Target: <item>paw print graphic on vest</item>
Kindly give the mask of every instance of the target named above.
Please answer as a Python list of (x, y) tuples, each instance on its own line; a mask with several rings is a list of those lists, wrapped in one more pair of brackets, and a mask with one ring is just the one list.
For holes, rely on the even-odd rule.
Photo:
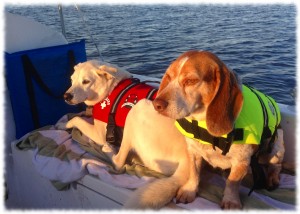
[(135, 94), (131, 94), (126, 97), (128, 98), (126, 98), (124, 103), (122, 104), (121, 108), (125, 107), (128, 108), (132, 108), (138, 101), (138, 96)]

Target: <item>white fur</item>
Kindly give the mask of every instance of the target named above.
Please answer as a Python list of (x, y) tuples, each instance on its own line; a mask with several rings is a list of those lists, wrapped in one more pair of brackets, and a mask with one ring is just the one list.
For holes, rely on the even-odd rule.
[(188, 61), (189, 57), (187, 56), (185, 57), (184, 58), (180, 60), (179, 65), (178, 71), (179, 70), (180, 72), (182, 68), (187, 61)]
[[(176, 128), (173, 119), (165, 117), (155, 111), (150, 100), (143, 99), (136, 104), (129, 113), (127, 117), (124, 130), (124, 134), (119, 153), (113, 157), (113, 161), (117, 169), (122, 169), (129, 151), (135, 151), (139, 156), (146, 167), (172, 177), (159, 179), (135, 191), (125, 205), (126, 208), (137, 208), (135, 209), (148, 208), (156, 209), (162, 207), (171, 201), (175, 196), (179, 202), (191, 202), (195, 198), (198, 185), (198, 176), (196, 176), (194, 162), (188, 154), (185, 139)], [(189, 179), (190, 174), (192, 174), (192, 179)]]
[[(72, 86), (65, 92), (70, 94), (74, 97), (68, 101), (69, 104), (74, 105), (84, 102), (89, 106), (92, 106), (106, 98), (111, 92), (118, 83), (123, 79), (131, 77), (131, 74), (124, 70), (114, 65), (93, 60), (78, 64), (74, 67), (75, 71), (71, 77), (72, 82)], [(94, 120), (92, 124), (80, 117), (75, 117), (66, 123), (60, 123), (55, 126), (59, 129), (67, 129), (75, 127), (77, 128), (84, 134), (89, 138), (100, 145), (106, 145), (106, 123), (98, 120)], [(112, 150), (105, 146), (106, 152), (112, 153)], [(84, 85), (84, 81), (89, 82)]]

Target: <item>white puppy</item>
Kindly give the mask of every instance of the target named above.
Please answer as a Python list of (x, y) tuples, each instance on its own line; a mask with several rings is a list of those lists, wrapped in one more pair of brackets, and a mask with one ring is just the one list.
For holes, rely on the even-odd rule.
[[(95, 60), (91, 60), (83, 63), (80, 63), (74, 67), (74, 72), (71, 78), (72, 82), (72, 86), (68, 89), (64, 96), (64, 98), (68, 104), (75, 105), (83, 102), (89, 106), (93, 106), (103, 100), (111, 93), (121, 80), (126, 79), (131, 77), (130, 73), (114, 65), (106, 63), (101, 63)], [(107, 123), (103, 122), (99, 120), (94, 120), (94, 123), (92, 124), (80, 117), (75, 117), (66, 123), (60, 123), (55, 126), (59, 129), (67, 129), (75, 127), (77, 128), (89, 138), (95, 142), (100, 145), (104, 145), (106, 141), (106, 129)]]

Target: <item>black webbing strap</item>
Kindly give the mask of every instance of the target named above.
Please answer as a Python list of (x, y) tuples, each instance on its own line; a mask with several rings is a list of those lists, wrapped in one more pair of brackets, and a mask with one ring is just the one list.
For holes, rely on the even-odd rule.
[(274, 131), (270, 140), (269, 143), (267, 150), (268, 153), (271, 153), (272, 149), (274, 145), (276, 134), (277, 136), (277, 131), (279, 124), (278, 126), (279, 115), (279, 111), (278, 113), (276, 107), (274, 103), (270, 97), (266, 95), (265, 96), (269, 101), (273, 107), (275, 112), (276, 122)]
[(74, 52), (73, 50), (69, 50), (67, 54), (68, 54), (69, 64), (69, 75), (71, 76), (73, 74), (74, 70), (74, 66), (76, 65), (76, 61), (75, 57)]
[(130, 89), (134, 87), (141, 82), (137, 78), (133, 78), (132, 81), (133, 82), (124, 89), (122, 91), (117, 97), (112, 107), (108, 117), (107, 130), (106, 137), (106, 141), (111, 144), (114, 145), (119, 146), (122, 139), (121, 139), (119, 131), (117, 126), (116, 125), (115, 119), (117, 107), (118, 106), (121, 99)]
[(253, 181), (253, 185), (250, 190), (248, 194), (248, 196), (250, 196), (252, 192), (256, 189), (261, 189), (266, 187), (267, 181), (267, 175), (266, 175), (264, 170), (261, 164), (259, 164), (258, 160), (258, 156), (254, 154), (255, 155), (252, 155), (250, 164), (252, 173)]
[[(23, 55), (22, 58), (23, 67), (26, 85), (27, 92), (29, 99), (29, 103), (32, 116), (33, 124), (35, 129), (39, 128), (40, 126), (39, 120), (38, 111), (36, 104), (36, 101), (34, 93), (34, 88), (32, 82), (31, 75), (31, 71), (33, 66), (27, 55)], [(34, 69), (35, 71), (35, 68)]]
[[(63, 93), (58, 95), (54, 94), (44, 82), (38, 73), (38, 72), (27, 55), (22, 55), (21, 57), (22, 61), (24, 74), (25, 78), (27, 92), (29, 99), (29, 103), (32, 116), (33, 124), (35, 129), (40, 127), (39, 117), (38, 112), (33, 84), (32, 79), (36, 80), (35, 81), (44, 92), (48, 95), (54, 98), (59, 99), (63, 99)], [(70, 75), (72, 71), (75, 64), (75, 58), (74, 53), (71, 49), (68, 53), (68, 57), (70, 62), (69, 67)]]
[[(63, 96), (61, 95), (57, 95), (52, 93), (52, 92), (48, 87), (43, 81), (41, 77), (39, 75), (37, 71), (31, 61), (27, 55), (23, 55), (22, 58), (24, 72), (26, 80), (26, 84), (28, 85), (28, 84), (32, 85), (32, 79), (36, 80), (35, 81), (41, 88), (46, 94), (57, 99), (59, 99)], [(29, 94), (29, 96), (33, 95), (34, 94)]]
[(273, 107), (275, 112), (276, 120), (276, 126), (278, 124), (279, 114), (277, 111), (276, 107), (274, 103), (270, 97), (266, 95), (265, 96), (269, 101)]
[(245, 86), (248, 87), (252, 92), (253, 93), (254, 93), (258, 99), (261, 105), (263, 113), (264, 122), (263, 126), (263, 130), (261, 138), (260, 146), (261, 148), (265, 145), (262, 145), (263, 138), (264, 139), (271, 137), (272, 135), (271, 131), (268, 125), (269, 123), (269, 119), (267, 110), (265, 105), (261, 97), (254, 88), (253, 88), (249, 86)]
[[(159, 90), (156, 88), (152, 88), (154, 89), (150, 90), (146, 97), (146, 99), (153, 100), (156, 98), (152, 96), (154, 96), (154, 94)], [(148, 80), (140, 82), (145, 84), (150, 83), (154, 83), (158, 85), (158, 87), (160, 83), (159, 81), (151, 80)]]
[[(258, 163), (259, 155), (266, 152), (271, 152), (272, 147), (270, 147), (272, 139), (275, 140), (276, 130), (276, 128), (273, 134), (272, 133), (269, 127), (269, 122), (268, 113), (265, 105), (261, 97), (256, 91), (255, 89), (249, 86), (245, 86), (247, 87), (255, 94), (259, 101), (261, 105), (264, 119), (263, 130), (261, 138), (259, 147), (256, 153), (252, 155), (250, 164), (252, 172), (253, 178), (253, 185), (248, 194), (249, 197), (255, 189), (258, 189), (265, 188), (267, 184), (267, 175), (266, 175), (262, 165)], [(271, 140), (268, 144), (265, 140), (271, 137)], [(276, 109), (273, 103), (274, 102), (271, 102), (274, 107), (274, 108), (276, 112)], [(277, 111), (276, 113), (276, 119), (277, 117)], [(277, 124), (278, 120), (276, 123)]]
[(155, 88), (153, 88), (153, 89), (149, 91), (146, 97), (146, 99), (153, 100), (154, 100), (154, 96), (153, 98), (154, 94), (159, 90)]
[(184, 130), (189, 133), (193, 134), (195, 139), (201, 140), (212, 144), (215, 150), (215, 146), (221, 149), (223, 155), (226, 155), (229, 150), (231, 145), (233, 141), (239, 141), (243, 140), (244, 134), (244, 130), (241, 128), (232, 129), (234, 130), (228, 134), (227, 133), (227, 138), (221, 137), (216, 137), (210, 134), (206, 129), (199, 126), (198, 127), (198, 123), (196, 120), (192, 120), (190, 123), (187, 119), (183, 118), (182, 119), (178, 119), (177, 121)]

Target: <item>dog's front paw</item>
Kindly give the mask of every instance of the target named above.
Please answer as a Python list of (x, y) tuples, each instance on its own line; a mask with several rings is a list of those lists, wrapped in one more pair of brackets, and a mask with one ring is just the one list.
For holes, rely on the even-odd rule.
[(71, 125), (70, 121), (66, 122), (60, 122), (55, 125), (55, 128), (59, 130), (64, 130), (68, 129), (73, 128), (72, 123)]
[(270, 191), (275, 189), (279, 186), (280, 180), (280, 174), (279, 174), (281, 169), (281, 165), (279, 164), (278, 164), (278, 168), (275, 168), (271, 170), (268, 172), (267, 181), (267, 189)]
[(179, 189), (176, 196), (176, 203), (190, 203), (194, 201), (196, 197), (196, 191), (197, 191), (194, 186), (188, 183), (179, 188)]
[(61, 130), (66, 130), (67, 128), (65, 127), (67, 127), (65, 122), (59, 122), (61, 123), (57, 123), (55, 126), (56, 129)]
[(113, 155), (112, 160), (114, 167), (117, 171), (121, 171), (122, 167), (123, 169), (124, 164), (122, 163), (121, 162), (118, 155)]
[(242, 205), (239, 199), (226, 199), (225, 195), (221, 203), (221, 208), (224, 209), (228, 210), (231, 209), (229, 210), (234, 209), (242, 209)]

